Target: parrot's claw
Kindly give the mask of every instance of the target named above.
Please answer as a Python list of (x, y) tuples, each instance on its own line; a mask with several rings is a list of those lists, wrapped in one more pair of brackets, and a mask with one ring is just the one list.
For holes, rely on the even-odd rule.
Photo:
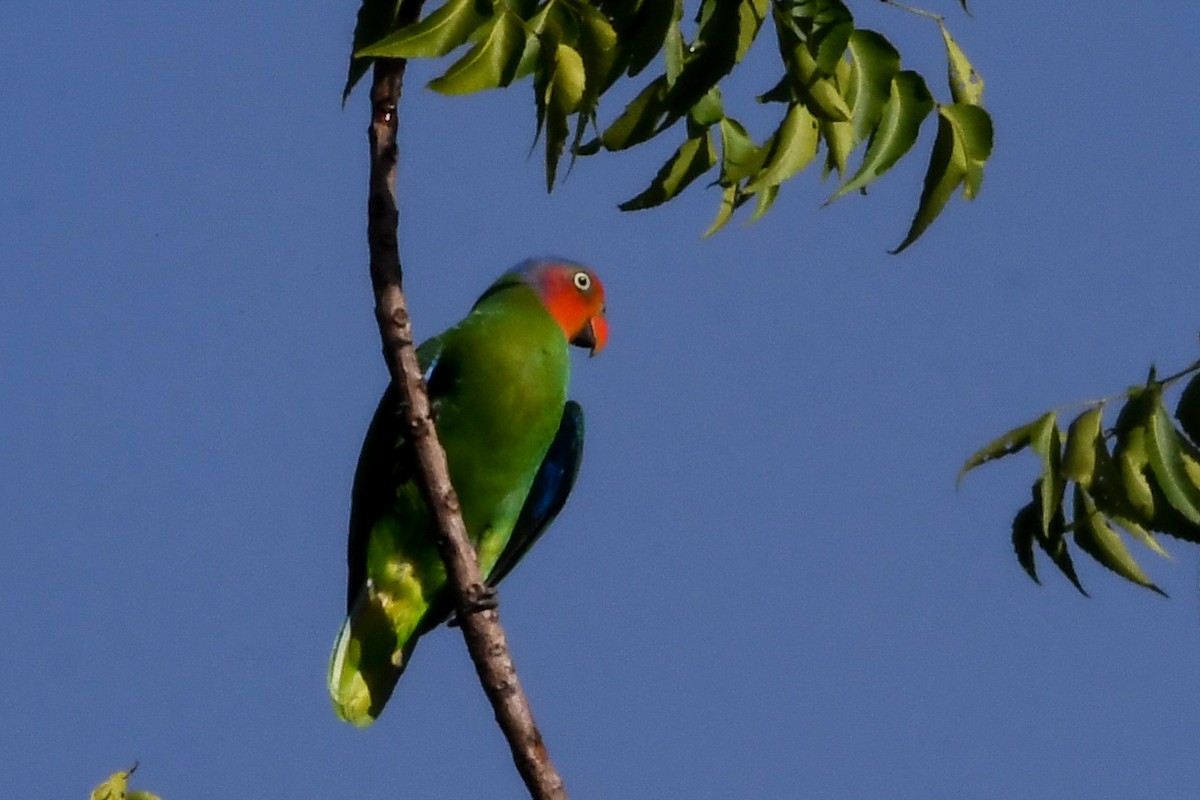
[[(463, 610), (468, 614), (472, 614), (498, 608), (499, 598), (494, 586), (484, 585), (475, 592), (473, 598), (468, 602)], [(460, 615), (457, 611), (447, 623), (447, 627), (461, 627)]]

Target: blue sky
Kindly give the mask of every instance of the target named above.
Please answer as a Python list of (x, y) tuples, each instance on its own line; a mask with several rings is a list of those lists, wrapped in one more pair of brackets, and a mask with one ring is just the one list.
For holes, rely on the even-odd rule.
[[(402, 110), (402, 248), (417, 334), (427, 336), (458, 320), (493, 276), (527, 255), (557, 253), (592, 263), (608, 285), (612, 340), (601, 358), (576, 360), (572, 394), (587, 408), (589, 438), (582, 479), (556, 527), (504, 586), (501, 615), (548, 744), (574, 798), (1108, 798), (1193, 796), (1200, 779), (1194, 744), (1200, 731), (1200, 565), (1195, 548), (1168, 540), (1173, 562), (1137, 552), (1170, 601), (1125, 583), (1086, 559), (1079, 567), (1090, 601), (1047, 568), (1040, 590), (1015, 565), (1007, 527), (1035, 475), (1031, 459), (985, 469), (953, 488), (960, 462), (981, 443), (1052, 406), (1116, 392), (1141, 379), (1152, 360), (1171, 371), (1197, 358), (1198, 152), (1197, 7), (1093, 3), (1084, 14), (1049, 4), (973, 3), (974, 20), (948, 0), (935, 5), (984, 76), (998, 139), (979, 201), (953, 204), (917, 246), (892, 258), (915, 206), (932, 126), (912, 157), (870, 193), (821, 208), (832, 187), (808, 173), (786, 185), (768, 217), (700, 241), (720, 198), (696, 186), (666, 209), (622, 215), (614, 206), (638, 192), (676, 143), (581, 161), (559, 191), (545, 195), (539, 157), (527, 158), (534, 123), (528, 87), (457, 101), (419, 90), (436, 67), (413, 64)], [(323, 680), (344, 597), (344, 540), (350, 481), (360, 440), (385, 381), (365, 265), (366, 97), (338, 106), (354, 9), (348, 4), (131, 3), (7, 3), (0, 12), (0, 255), (0, 514), (7, 530), (0, 574), (1, 761), (11, 797), (81, 797), (109, 773), (141, 760), (136, 784), (172, 800), (209, 796), (361, 798), (519, 797), (522, 790), (456, 631), (428, 636), (380, 722), (364, 733), (336, 721)], [(936, 82), (945, 70), (939, 36), (930, 23), (864, 0), (851, 6)], [(748, 93), (772, 84), (764, 59), (735, 76)]]

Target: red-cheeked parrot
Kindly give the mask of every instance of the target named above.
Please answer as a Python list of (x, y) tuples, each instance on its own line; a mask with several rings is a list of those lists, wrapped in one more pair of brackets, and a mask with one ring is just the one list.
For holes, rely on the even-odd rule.
[[(570, 366), (568, 343), (588, 348), (593, 355), (605, 345), (608, 335), (603, 286), (590, 269), (562, 260), (529, 260), (504, 274), (486, 290), (463, 321), (417, 348), (438, 430), (470, 540), (475, 544), (482, 573), (491, 587), (508, 574), (560, 511), (574, 483), (582, 452), (583, 422), (581, 406), (567, 399)], [(412, 450), (397, 415), (395, 390), (388, 386), (368, 430), (354, 477), (349, 528), (347, 617), (335, 642), (329, 673), (329, 690), (339, 717), (364, 727), (379, 716), (420, 637), (447, 619), (453, 605), (434, 538), (432, 518), (415, 480)]]

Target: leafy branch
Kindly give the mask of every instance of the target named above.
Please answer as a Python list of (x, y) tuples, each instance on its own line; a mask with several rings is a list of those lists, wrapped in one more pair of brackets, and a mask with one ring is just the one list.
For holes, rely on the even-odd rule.
[(129, 778), (138, 770), (138, 763), (135, 762), (129, 770), (113, 773), (109, 778), (94, 789), (90, 795), (90, 800), (162, 800), (156, 795), (143, 790), (132, 790), (128, 788)]
[[(814, 162), (824, 145), (824, 175), (836, 172), (842, 184), (829, 201), (866, 188), (893, 167), (914, 146), (922, 124), (937, 108), (938, 130), (916, 214), (898, 252), (920, 237), (959, 187), (969, 200), (978, 193), (992, 145), (992, 121), (981, 105), (983, 83), (939, 17), (937, 21), (947, 50), (950, 103), (937, 103), (920, 74), (900, 68), (900, 53), (880, 33), (858, 28), (842, 0), (701, 0), (691, 38), (683, 33), (683, 0), (448, 0), (421, 18), (422, 0), (362, 0), (343, 100), (372, 66), (370, 146), (371, 164), (368, 232), (372, 281), (384, 352), (417, 457), (419, 483), (437, 524), (438, 542), (468, 649), (532, 797), (565, 797), (562, 780), (554, 770), (517, 679), (495, 609), (485, 607), (486, 593), (436, 435), (415, 354), (398, 253), (396, 187), (398, 105), (407, 58), (442, 58), (464, 49), (428, 87), (444, 94), (468, 94), (532, 78), (537, 138), (544, 139), (547, 188), (552, 189), (569, 144), (571, 158), (627, 149), (682, 127), (686, 138), (644, 191), (620, 206), (626, 210), (649, 208), (669, 201), (704, 174), (716, 171), (722, 202), (709, 234), (726, 224), (736, 210), (754, 198), (753, 221), (770, 209), (782, 184)], [(720, 84), (746, 56), (770, 17), (783, 75), (757, 99), (783, 108), (775, 131), (759, 143), (737, 119), (726, 114)], [(598, 124), (600, 98), (624, 77), (633, 79), (661, 57), (662, 69), (606, 128)], [(851, 155), (863, 150), (858, 166), (851, 172)]]
[[(856, 27), (851, 12), (842, 0), (700, 0), (692, 37), (685, 36), (681, 0), (448, 0), (413, 26), (394, 26), (396, 0), (363, 0), (344, 97), (375, 58), (440, 58), (466, 48), (428, 88), (455, 96), (508, 85), (532, 77), (537, 137), (544, 138), (547, 187), (553, 189), (562, 159), (625, 150), (682, 127), (684, 139), (641, 193), (619, 205), (623, 211), (646, 209), (666, 203), (703, 176), (713, 172), (722, 197), (708, 236), (725, 226), (739, 208), (754, 200), (751, 222), (769, 211), (783, 183), (816, 162), (823, 147), (823, 177), (836, 173), (840, 183), (827, 202), (864, 190), (902, 159), (916, 143), (922, 123), (936, 110), (937, 132), (916, 213), (902, 242), (893, 252), (900, 252), (921, 236), (959, 189), (967, 200), (977, 196), (993, 143), (992, 120), (982, 106), (983, 82), (940, 16), (889, 1), (889, 5), (933, 19), (946, 49), (950, 103), (936, 102), (921, 74), (901, 68), (900, 54), (882, 33)], [(783, 74), (756, 99), (782, 107), (776, 127), (758, 141), (737, 118), (727, 113), (720, 86), (760, 39), (769, 18)], [(626, 78), (635, 79), (661, 56), (662, 68), (606, 127), (599, 124), (599, 103), (606, 92)]]
[[(510, 747), (518, 771), (534, 798), (566, 798), (563, 782), (553, 766), (517, 676), (494, 603), (485, 603), (488, 595), (450, 478), (445, 453), (439, 442), (417, 356), (402, 281), (397, 234), (399, 217), (396, 199), (398, 108), (406, 62), (402, 59), (380, 59), (375, 62), (371, 93), (370, 162), (368, 214), (368, 239), (371, 277), (385, 359), (400, 400), (397, 412), (407, 425), (415, 454), (417, 480), (435, 522), (438, 548), (446, 569), (464, 639), (482, 685)], [(422, 0), (407, 0), (396, 9), (395, 25), (405, 26), (418, 16)]]
[[(1200, 366), (1199, 361), (1161, 380), (1152, 367), (1145, 384), (1132, 386), (1125, 392), (1089, 403), (1070, 423), (1064, 436), (1059, 426), (1059, 410), (1054, 410), (1001, 436), (971, 456), (960, 471), (959, 480), (976, 467), (1029, 448), (1041, 459), (1041, 473), (1032, 486), (1032, 500), (1018, 511), (1012, 524), (1012, 542), (1020, 565), (1039, 583), (1033, 554), (1035, 543), (1084, 595), (1067, 546), (1068, 534), (1078, 548), (1126, 579), (1164, 595), (1130, 554), (1120, 531), (1162, 556), (1168, 555), (1153, 535), (1160, 532), (1189, 542), (1200, 543)], [(1174, 410), (1178, 430), (1165, 406), (1164, 392), (1174, 384), (1190, 376)], [(1111, 428), (1104, 428), (1105, 411), (1119, 402), (1124, 402)]]

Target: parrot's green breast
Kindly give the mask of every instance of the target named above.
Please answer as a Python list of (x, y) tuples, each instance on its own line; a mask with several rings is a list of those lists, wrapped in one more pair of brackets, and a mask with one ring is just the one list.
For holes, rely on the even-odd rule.
[(557, 428), (566, 399), (570, 363), (565, 336), (531, 290), (521, 286), (506, 291), (518, 296), (476, 309), (461, 325), (450, 332), (435, 370), (450, 368), (453, 383), (435, 403), (438, 432), (448, 457), (452, 482), (457, 489), (467, 530), (480, 549), (481, 572), (486, 576), (508, 537), (537, 469)]
[[(566, 399), (570, 365), (566, 336), (530, 287), (516, 283), (488, 293), (462, 322), (420, 347), (438, 434), (446, 454), (468, 534), (477, 547), (482, 575), (488, 575), (508, 541), (534, 478), (559, 425)], [(387, 392), (367, 435), (356, 476), (351, 521), (351, 608), (334, 649), (329, 678), (335, 708), (343, 718), (358, 725), (368, 725), (383, 708), (419, 636), (438, 624), (449, 610), (444, 569), (435, 544), (430, 513), (405, 461), (406, 447), (395, 420), (393, 392)], [(360, 585), (355, 588), (356, 558)]]

